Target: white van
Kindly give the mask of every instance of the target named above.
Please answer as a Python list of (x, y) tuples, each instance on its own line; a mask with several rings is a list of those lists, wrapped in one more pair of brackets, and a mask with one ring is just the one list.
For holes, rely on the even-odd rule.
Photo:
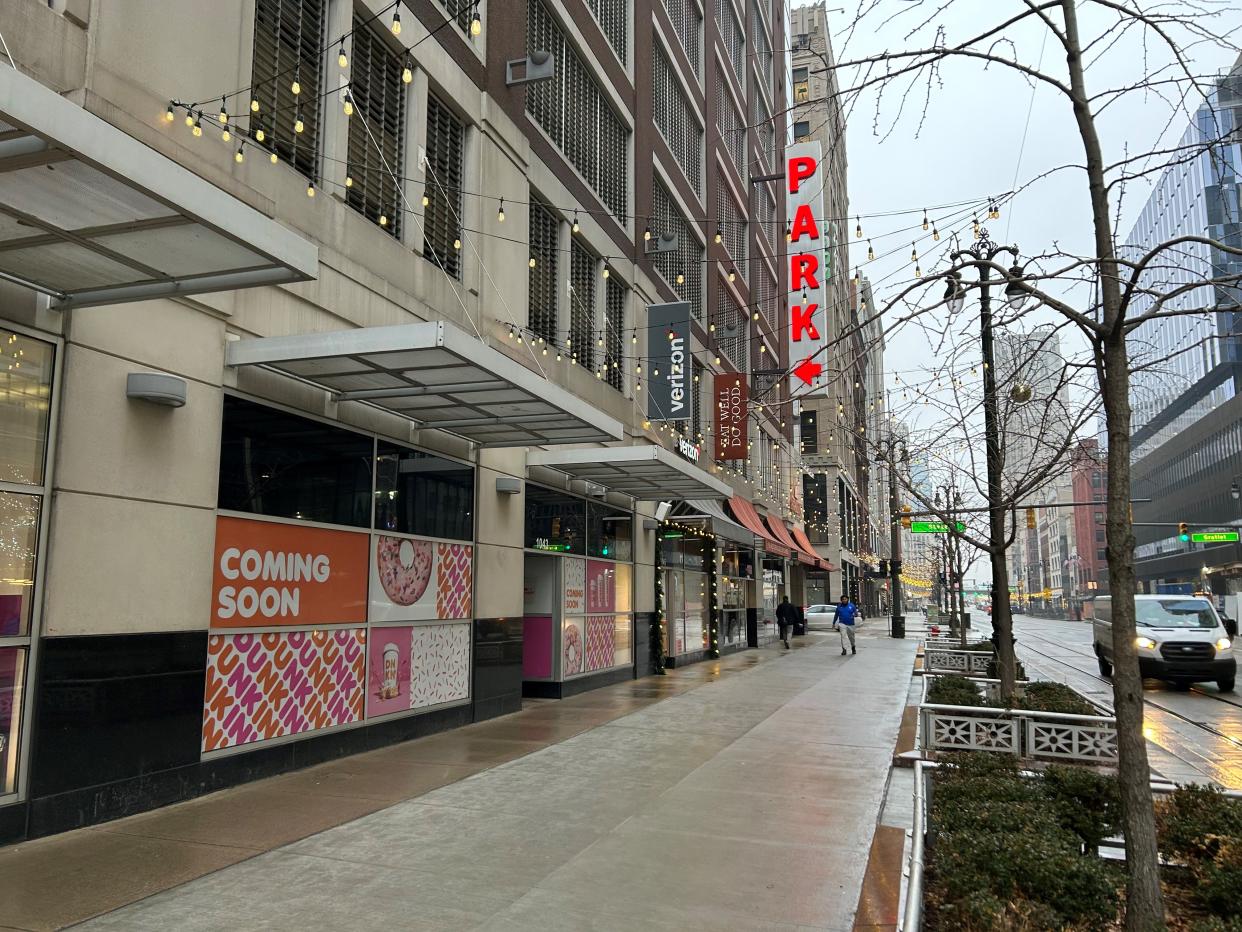
[[(1167, 594), (1139, 594), (1135, 596), (1137, 649), (1142, 676), (1160, 679), (1178, 686), (1187, 686), (1194, 682), (1214, 681), (1222, 692), (1234, 691), (1237, 664), (1233, 655), (1231, 639), (1210, 600), (1204, 597)], [(1112, 675), (1113, 647), (1111, 616), (1111, 596), (1099, 596), (1094, 599), (1093, 640), (1101, 674), (1107, 677)]]

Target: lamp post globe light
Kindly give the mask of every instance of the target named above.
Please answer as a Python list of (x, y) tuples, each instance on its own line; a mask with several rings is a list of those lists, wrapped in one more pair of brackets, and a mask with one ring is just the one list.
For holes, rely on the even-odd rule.
[[(1004, 300), (1010, 311), (1019, 312), (1029, 307), (1034, 295), (1025, 285), (1024, 269), (1018, 264), (1019, 254), (1016, 246), (1000, 245), (990, 240), (986, 229), (980, 229), (976, 242), (968, 248), (954, 251), (949, 257), (954, 266), (947, 275), (944, 302), (952, 315), (965, 308), (966, 291), (961, 270), (971, 268), (976, 269), (979, 299), (986, 456), (989, 555), (992, 571), (992, 623), (1000, 670), (1002, 695), (1007, 698), (1013, 695), (1015, 677), (1014, 644), (1005, 549), (1005, 512), (1002, 485), (1002, 465), (992, 325), (992, 273), (997, 267), (997, 257), (1007, 254), (1013, 262), (1003, 276), (1006, 282)], [(1011, 398), (1018, 403), (1029, 401), (1032, 393), (1030, 386), (1019, 382), (1011, 390)]]

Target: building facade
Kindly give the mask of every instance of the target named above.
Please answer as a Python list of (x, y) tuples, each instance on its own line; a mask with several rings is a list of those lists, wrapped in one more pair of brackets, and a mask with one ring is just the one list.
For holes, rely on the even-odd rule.
[[(887, 550), (887, 492), (879, 489), (882, 478), (874, 463), (867, 427), (883, 416), (882, 327), (868, 322), (873, 309), (869, 282), (850, 276), (848, 246), (852, 228), (848, 201), (845, 119), (839, 98), (826, 2), (817, 2), (798, 7), (791, 12), (792, 140), (818, 142), (824, 154), (824, 263), (829, 272), (824, 295), (829, 346), (824, 354), (825, 384), (823, 392), (803, 402), (801, 433), (805, 472), (803, 479), (808, 510), (808, 523), (816, 549), (835, 568), (821, 579), (823, 601), (834, 601), (844, 592), (874, 614), (887, 599), (883, 585), (867, 577)], [(883, 498), (883, 513), (874, 512), (877, 494)]]
[[(1232, 543), (1206, 545), (1179, 541), (1176, 524), (1185, 521), (1195, 530), (1221, 529), (1239, 523), (1238, 505), (1229, 490), (1242, 472), (1242, 404), (1239, 400), (1242, 352), (1237, 325), (1242, 289), (1235, 283), (1192, 287), (1168, 300), (1163, 307), (1183, 313), (1141, 325), (1130, 338), (1129, 347), (1137, 369), (1132, 379), (1132, 486), (1135, 497), (1153, 500), (1133, 506), (1136, 526), (1136, 573), (1148, 591), (1186, 592), (1209, 588), (1221, 595), (1242, 589), (1242, 548)], [(1242, 57), (1228, 75), (1217, 78), (1179, 144), (1184, 148), (1163, 172), (1126, 241), (1124, 256), (1134, 259), (1175, 236), (1197, 236), (1236, 247), (1242, 243), (1242, 214), (1239, 205), (1242, 146), (1236, 129), (1242, 124)], [(1156, 294), (1200, 281), (1242, 275), (1240, 259), (1205, 243), (1189, 243), (1155, 265), (1142, 282)], [(1131, 317), (1149, 311), (1154, 296), (1136, 298)]]
[[(0, 66), (0, 542), (0, 839), (31, 837), (117, 817), (249, 779), (510, 711), (527, 695), (561, 696), (650, 671), (653, 658), (679, 663), (762, 642), (773, 629), (775, 603), (819, 563), (802, 544), (787, 385), (754, 373), (784, 366), (783, 185), (752, 180), (781, 171), (787, 91), (787, 10), (780, 0), (435, 0), (230, 0), (228, 4), (15, 0), (0, 7), (0, 27), (17, 67)], [(721, 380), (750, 388), (740, 457), (716, 458)]]

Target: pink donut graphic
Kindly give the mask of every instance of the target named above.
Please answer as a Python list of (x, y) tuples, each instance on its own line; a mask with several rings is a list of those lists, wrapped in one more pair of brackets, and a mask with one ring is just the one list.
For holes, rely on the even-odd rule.
[(576, 625), (567, 625), (564, 631), (564, 676), (577, 674), (582, 672), (583, 658), (583, 648), (580, 630)]
[(432, 542), (387, 536), (378, 536), (376, 555), (379, 580), (385, 593), (393, 603), (403, 606), (412, 605), (423, 596), (431, 579), (434, 549)]

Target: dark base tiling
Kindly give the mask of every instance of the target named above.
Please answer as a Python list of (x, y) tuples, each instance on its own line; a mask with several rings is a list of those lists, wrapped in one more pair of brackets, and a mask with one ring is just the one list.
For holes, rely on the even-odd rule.
[(633, 668), (625, 667), (563, 682), (535, 681), (523, 681), (523, 695), (528, 698), (540, 698), (563, 699), (606, 686), (635, 679)]
[(709, 653), (706, 649), (675, 656), (670, 656), (666, 658), (666, 666), (670, 668), (680, 667), (699, 662), (709, 657)]
[(105, 784), (31, 799), (28, 804), (28, 819), (24, 832), (0, 838), (8, 841), (39, 837), (125, 817), (236, 785), (282, 774), (347, 756), (470, 724), (473, 718), (472, 706), (465, 705), (340, 731), (134, 777)]

